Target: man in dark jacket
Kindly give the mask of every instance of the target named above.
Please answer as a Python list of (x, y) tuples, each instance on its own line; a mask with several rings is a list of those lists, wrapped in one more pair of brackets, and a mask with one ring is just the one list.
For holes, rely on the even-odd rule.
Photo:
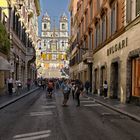
[(90, 88), (90, 82), (87, 80), (85, 83), (85, 88), (87, 95)]
[(81, 106), (80, 105), (80, 97), (79, 99), (81, 92), (82, 94), (83, 88), (83, 84), (80, 80), (76, 80), (75, 85), (76, 85), (75, 88), (75, 94), (77, 102), (77, 107)]

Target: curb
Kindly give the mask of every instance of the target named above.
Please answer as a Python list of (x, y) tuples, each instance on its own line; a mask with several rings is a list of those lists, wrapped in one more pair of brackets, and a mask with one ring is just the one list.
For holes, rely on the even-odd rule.
[(122, 114), (129, 117), (134, 120), (138, 122), (140, 122), (140, 117), (137, 116), (127, 112), (127, 111), (122, 110), (112, 106), (106, 103), (104, 103), (101, 101), (97, 99), (92, 97), (86, 96), (87, 97), (90, 99), (96, 100), (94, 101), (96, 102), (103, 105), (104, 106), (108, 107), (109, 108)]
[(24, 94), (19, 96), (20, 97), (17, 97), (9, 101), (7, 101), (7, 102), (0, 105), (0, 110), (9, 105), (15, 102), (24, 97), (25, 97), (30, 94), (39, 89), (40, 88), (36, 88), (32, 90), (27, 92), (27, 93)]

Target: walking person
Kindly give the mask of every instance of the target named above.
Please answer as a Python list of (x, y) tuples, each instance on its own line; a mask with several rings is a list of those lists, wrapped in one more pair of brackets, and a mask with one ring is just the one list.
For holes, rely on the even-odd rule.
[(73, 99), (74, 101), (75, 96), (74, 98), (75, 88), (75, 82), (73, 80), (72, 84), (71, 91)]
[(79, 107), (80, 105), (80, 94), (82, 93), (83, 89), (83, 84), (80, 80), (76, 80), (76, 83), (75, 94), (77, 102), (77, 105), (75, 106)]
[(31, 79), (29, 77), (27, 80), (27, 86), (28, 92), (30, 90), (31, 84)]
[(90, 82), (87, 80), (85, 83), (85, 88), (87, 96), (90, 88)]
[(16, 80), (16, 85), (17, 91), (17, 95), (20, 95), (22, 87), (22, 84), (20, 80)]
[(108, 86), (107, 81), (105, 79), (103, 86), (104, 98), (104, 99), (107, 98)]
[(62, 87), (61, 85), (62, 89), (63, 95), (64, 98), (63, 101), (62, 106), (65, 107), (67, 106), (68, 98), (69, 100), (70, 88), (70, 83), (66, 80), (62, 83)]
[(9, 96), (10, 95), (12, 95), (13, 91), (13, 81), (12, 77), (9, 77), (7, 81), (8, 87)]
[[(47, 89), (48, 97), (51, 98), (52, 98), (52, 93), (54, 88), (54, 84), (52, 80), (50, 80), (47, 84)], [(47, 96), (46, 95), (46, 97), (47, 97)]]

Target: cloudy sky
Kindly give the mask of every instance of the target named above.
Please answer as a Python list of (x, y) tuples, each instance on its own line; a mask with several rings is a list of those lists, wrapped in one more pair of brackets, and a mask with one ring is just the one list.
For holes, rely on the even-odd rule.
[[(58, 27), (58, 22), (61, 15), (65, 12), (69, 19), (69, 13), (68, 9), (69, 1), (71, 0), (40, 0), (41, 10), (41, 14), (39, 18), (39, 29), (40, 30), (41, 30), (41, 20), (42, 16), (46, 13), (46, 10), (49, 15), (52, 21), (55, 19), (57, 25)], [(39, 35), (40, 33), (40, 31), (39, 31)]]

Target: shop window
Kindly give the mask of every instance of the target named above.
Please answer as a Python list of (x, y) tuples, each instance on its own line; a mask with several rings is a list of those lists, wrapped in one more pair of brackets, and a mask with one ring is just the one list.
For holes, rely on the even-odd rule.
[(99, 84), (98, 79), (98, 71), (99, 70), (95, 69), (95, 88), (94, 86), (95, 90), (95, 93), (98, 93), (98, 82)]

